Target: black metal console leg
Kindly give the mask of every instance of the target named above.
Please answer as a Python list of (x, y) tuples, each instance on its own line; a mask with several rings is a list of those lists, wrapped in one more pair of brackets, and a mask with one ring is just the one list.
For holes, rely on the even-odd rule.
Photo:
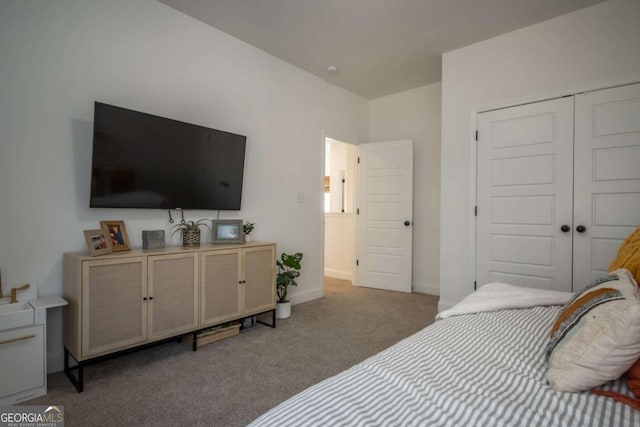
[[(73, 355), (71, 355), (65, 345), (64, 350), (64, 371), (66, 375), (79, 393), (83, 393), (83, 386), (84, 380), (83, 370), (84, 366), (83, 366), (82, 362), (78, 362)], [(69, 356), (73, 357), (77, 364), (77, 366), (73, 368), (69, 367)], [(72, 371), (76, 369), (78, 370), (78, 379), (74, 376)]]
[[(274, 309), (269, 311), (272, 313), (272, 323), (270, 324), (260, 320), (257, 320), (257, 323), (260, 323), (273, 328), (276, 328), (276, 310)], [(264, 312), (267, 313), (269, 312)], [(260, 313), (263, 314), (265, 313)]]
[(194, 332), (192, 334), (192, 351), (197, 351), (197, 334), (198, 333)]

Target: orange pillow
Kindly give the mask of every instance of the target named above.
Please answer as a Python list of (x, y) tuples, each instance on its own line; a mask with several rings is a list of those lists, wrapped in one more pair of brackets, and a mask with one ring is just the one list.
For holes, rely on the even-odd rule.
[(634, 277), (637, 283), (640, 283), (640, 227), (628, 236), (622, 244), (618, 252), (617, 256), (612, 262), (609, 268), (609, 272), (622, 268), (628, 269)]
[(625, 374), (628, 386), (635, 397), (635, 398), (613, 391), (605, 391), (597, 389), (591, 390), (592, 394), (608, 397), (622, 403), (630, 406), (635, 409), (640, 411), (640, 358)]
[[(618, 252), (616, 259), (613, 260), (609, 268), (610, 272), (619, 268), (627, 268), (632, 274), (638, 284), (640, 277), (640, 226), (624, 240)], [(628, 386), (636, 398), (640, 398), (640, 358), (625, 374), (626, 381)]]
[(634, 363), (634, 364), (625, 374), (628, 386), (632, 392), (636, 397), (636, 398), (640, 398), (640, 359)]

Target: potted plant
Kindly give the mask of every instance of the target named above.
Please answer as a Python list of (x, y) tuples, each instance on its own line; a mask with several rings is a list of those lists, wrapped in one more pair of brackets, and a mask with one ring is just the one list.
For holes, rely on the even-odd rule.
[(201, 226), (210, 227), (204, 222), (207, 219), (201, 219), (196, 221), (185, 221), (178, 224), (172, 227), (172, 236), (179, 231), (182, 233), (183, 247), (196, 247), (200, 246), (200, 234), (201, 236), (200, 228)]
[(291, 309), (291, 304), (287, 297), (288, 286), (297, 286), (295, 279), (300, 276), (302, 253), (298, 252), (292, 255), (284, 253), (281, 254), (281, 259), (277, 261), (278, 272), (276, 282), (277, 293), (276, 318), (283, 319), (290, 317)]
[(243, 230), (245, 237), (245, 242), (250, 242), (251, 238), (250, 234), (253, 230), (255, 227), (255, 223), (247, 222), (246, 221), (243, 225)]

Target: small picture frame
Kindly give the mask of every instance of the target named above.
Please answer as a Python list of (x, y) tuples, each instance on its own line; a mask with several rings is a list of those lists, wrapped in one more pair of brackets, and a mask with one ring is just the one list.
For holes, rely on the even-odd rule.
[(109, 221), (100, 221), (100, 225), (110, 239), (113, 252), (131, 250), (128, 236), (123, 220), (111, 220)]
[(95, 256), (107, 254), (112, 252), (111, 240), (107, 234), (104, 229), (96, 229), (94, 230), (85, 230), (84, 233), (85, 239), (90, 256)]
[(217, 219), (212, 221), (213, 238), (212, 243), (217, 244), (244, 243), (243, 221), (242, 219), (236, 220), (221, 220)]

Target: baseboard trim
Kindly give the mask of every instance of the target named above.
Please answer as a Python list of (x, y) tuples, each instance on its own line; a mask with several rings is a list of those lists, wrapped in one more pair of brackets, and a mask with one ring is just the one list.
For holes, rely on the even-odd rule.
[(438, 305), (438, 312), (439, 312), (452, 308), (455, 304), (450, 303), (445, 301), (439, 300)]
[(438, 296), (440, 295), (439, 290), (439, 286), (437, 285), (422, 284), (418, 283), (413, 283), (413, 292), (432, 295)]
[(351, 272), (342, 271), (333, 269), (329, 269), (325, 268), (324, 273), (324, 275), (330, 277), (339, 279), (352, 281), (352, 276), (353, 276)]
[(305, 292), (297, 293), (295, 295), (291, 295), (289, 298), (293, 306), (294, 305), (310, 301), (324, 297), (324, 288), (314, 290)]
[(64, 369), (64, 350), (59, 352), (47, 353), (47, 374), (50, 374), (63, 371)]

